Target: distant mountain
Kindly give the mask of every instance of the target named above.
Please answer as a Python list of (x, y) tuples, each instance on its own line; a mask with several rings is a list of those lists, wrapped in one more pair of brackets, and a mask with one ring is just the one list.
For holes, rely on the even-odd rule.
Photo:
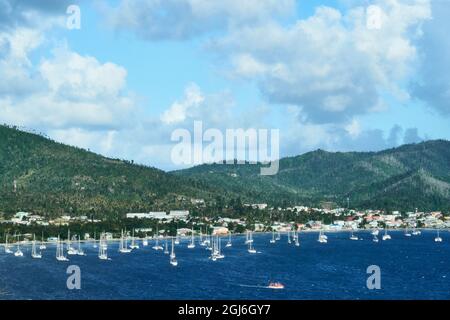
[(424, 210), (450, 210), (450, 142), (442, 140), (430, 141), (377, 152), (361, 153), (357, 152), (335, 153), (319, 150), (298, 156), (280, 159), (280, 172), (274, 176), (260, 176), (259, 165), (226, 165), (218, 164), (197, 166), (192, 168), (168, 173), (158, 169), (134, 164), (128, 161), (107, 158), (85, 150), (61, 144), (41, 136), (0, 125), (0, 212), (32, 211), (56, 216), (65, 213), (76, 215), (122, 215), (127, 212), (189, 208), (191, 198), (204, 198), (210, 207), (209, 212), (218, 212), (229, 204), (239, 207), (241, 203), (266, 202), (275, 206), (281, 206), (297, 204), (320, 205), (327, 201), (327, 205), (345, 206), (349, 197), (351, 207), (409, 210), (417, 208)]
[[(176, 176), (154, 168), (136, 165), (126, 161), (106, 158), (85, 150), (60, 144), (43, 137), (4, 126), (0, 126), (0, 212), (15, 212), (20, 210), (57, 215), (62, 213), (95, 215), (112, 214), (123, 214), (127, 212), (146, 211), (159, 208), (176, 208), (180, 206), (179, 199), (185, 197), (207, 197), (215, 192), (201, 182), (193, 181), (185, 177)], [(14, 181), (16, 181), (16, 190), (14, 193)]]
[(425, 210), (450, 210), (450, 141), (437, 140), (405, 145), (400, 147), (379, 152), (328, 152), (319, 150), (298, 156), (280, 159), (280, 172), (274, 176), (260, 176), (258, 165), (225, 165), (219, 164), (203, 165), (175, 172), (179, 174), (212, 185), (219, 185), (225, 189), (249, 199), (280, 204), (297, 202), (312, 205), (319, 205), (324, 202), (330, 202), (335, 205), (346, 206), (349, 197), (351, 207), (409, 210), (417, 208)]

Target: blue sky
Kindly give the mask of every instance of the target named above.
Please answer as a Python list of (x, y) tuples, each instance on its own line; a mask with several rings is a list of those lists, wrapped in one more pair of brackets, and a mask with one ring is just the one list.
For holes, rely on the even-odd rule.
[[(205, 127), (223, 130), (230, 128), (275, 128), (280, 130), (280, 151), (282, 156), (296, 155), (319, 148), (335, 151), (373, 151), (428, 139), (449, 139), (450, 93), (450, 44), (442, 30), (449, 30), (446, 18), (450, 12), (450, 3), (436, 0), (364, 0), (306, 1), (284, 0), (247, 1), (227, 0), (153, 0), (75, 1), (81, 11), (81, 30), (66, 29), (66, 7), (74, 1), (42, 1), (39, 6), (30, 1), (0, 0), (0, 122), (17, 125), (43, 132), (56, 140), (89, 149), (108, 156), (129, 159), (168, 170), (177, 168), (169, 157), (174, 144), (169, 137), (176, 128), (192, 129), (194, 120), (202, 120)], [(367, 24), (369, 19), (378, 19), (375, 29)], [(377, 9), (375, 17), (368, 7)]]

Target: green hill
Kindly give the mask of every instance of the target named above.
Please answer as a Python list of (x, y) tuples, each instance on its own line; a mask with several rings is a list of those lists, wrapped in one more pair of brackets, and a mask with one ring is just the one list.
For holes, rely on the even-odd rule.
[[(202, 198), (206, 200), (211, 212), (228, 204), (265, 202), (275, 206), (284, 206), (296, 204), (319, 205), (324, 202), (330, 202), (337, 206), (345, 206), (349, 196), (351, 207), (408, 210), (450, 210), (450, 142), (442, 140), (430, 141), (377, 152), (362, 153), (358, 152), (335, 153), (318, 150), (298, 156), (280, 159), (280, 172), (274, 176), (259, 176), (259, 165), (226, 165), (218, 164), (197, 166), (192, 168), (168, 173), (158, 169), (134, 164), (128, 161), (107, 158), (85, 150), (60, 144), (41, 136), (0, 125), (0, 212), (11, 213), (21, 210), (56, 216), (65, 213), (74, 215), (115, 216), (134, 211), (140, 212), (161, 209), (190, 208), (190, 198)], [(17, 187), (14, 191), (14, 180)]]
[(349, 196), (352, 207), (409, 210), (416, 208), (431, 210), (441, 209), (448, 211), (450, 207), (450, 141), (435, 140), (377, 152), (328, 152), (319, 150), (294, 157), (281, 159), (279, 173), (274, 176), (260, 176), (258, 166), (236, 165), (203, 165), (175, 172), (179, 175), (187, 176), (209, 184), (220, 184), (223, 188), (230, 190), (254, 201), (260, 201), (278, 204), (297, 202), (312, 205), (318, 205), (322, 202), (332, 202), (339, 206), (345, 206)]
[[(54, 142), (39, 135), (32, 134), (4, 126), (0, 126), (0, 212), (14, 212), (21, 210), (56, 215), (64, 213), (77, 214), (94, 214), (98, 216), (106, 214), (122, 214), (128, 212), (140, 212), (160, 208), (167, 209), (167, 205), (177, 206), (180, 197), (207, 197), (210, 192), (207, 186), (184, 177), (175, 176), (154, 168), (136, 165), (126, 161), (106, 158), (88, 151)], [(14, 193), (14, 179), (18, 187)]]

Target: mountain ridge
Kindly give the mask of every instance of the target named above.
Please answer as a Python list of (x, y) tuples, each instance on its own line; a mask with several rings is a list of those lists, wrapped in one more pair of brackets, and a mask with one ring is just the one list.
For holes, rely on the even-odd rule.
[[(280, 159), (280, 172), (274, 176), (260, 176), (260, 165), (216, 164), (205, 164), (182, 170), (167, 172), (156, 168), (135, 164), (130, 161), (108, 158), (80, 148), (65, 145), (36, 134), (22, 131), (12, 127), (0, 126), (0, 210), (5, 212), (28, 211), (53, 215), (69, 214), (78, 215), (83, 214), (96, 216), (109, 215), (118, 216), (128, 212), (190, 208), (189, 198), (202, 198), (212, 207), (218, 203), (229, 203), (239, 199), (244, 203), (268, 203), (273, 206), (285, 206), (299, 204), (318, 206), (325, 202), (338, 206), (346, 206), (348, 197), (352, 208), (368, 208), (394, 210), (412, 210), (417, 207), (426, 210), (450, 210), (450, 142), (442, 139), (407, 145), (376, 152), (328, 152), (320, 149), (296, 156)], [(14, 180), (17, 188), (13, 190)]]

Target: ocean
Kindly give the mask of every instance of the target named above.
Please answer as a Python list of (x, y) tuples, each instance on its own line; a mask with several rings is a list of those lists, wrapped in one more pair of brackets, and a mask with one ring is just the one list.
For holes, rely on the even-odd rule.
[[(153, 250), (151, 240), (148, 247), (142, 247), (128, 254), (119, 254), (117, 242), (109, 245), (108, 250), (109, 261), (98, 260), (96, 249), (89, 243), (82, 245), (88, 256), (69, 256), (70, 262), (58, 262), (55, 258), (55, 245), (48, 245), (41, 259), (31, 259), (31, 247), (21, 247), (25, 257), (16, 257), (0, 248), (0, 299), (162, 299), (297, 299), (450, 299), (450, 232), (441, 232), (442, 243), (434, 243), (435, 231), (425, 231), (419, 236), (405, 237), (403, 231), (391, 231), (392, 240), (385, 241), (373, 242), (369, 232), (361, 231), (356, 233), (362, 240), (350, 241), (348, 232), (328, 233), (328, 243), (322, 244), (317, 241), (317, 232), (300, 233), (300, 247), (288, 244), (286, 235), (282, 235), (281, 240), (274, 244), (269, 243), (272, 234), (254, 234), (254, 244), (257, 254), (248, 254), (244, 236), (236, 236), (232, 238), (233, 247), (225, 248), (226, 238), (222, 240), (222, 251), (226, 258), (214, 262), (209, 259), (210, 252), (197, 244), (195, 249), (187, 249), (188, 238), (175, 247), (179, 266), (174, 267), (169, 264), (169, 256), (160, 251)], [(81, 289), (68, 290), (66, 282), (69, 276), (66, 271), (71, 264), (79, 267)], [(366, 269), (373, 265), (380, 267), (380, 289), (368, 289), (366, 283), (369, 276)], [(281, 290), (267, 289), (269, 281), (283, 282), (285, 288)]]

